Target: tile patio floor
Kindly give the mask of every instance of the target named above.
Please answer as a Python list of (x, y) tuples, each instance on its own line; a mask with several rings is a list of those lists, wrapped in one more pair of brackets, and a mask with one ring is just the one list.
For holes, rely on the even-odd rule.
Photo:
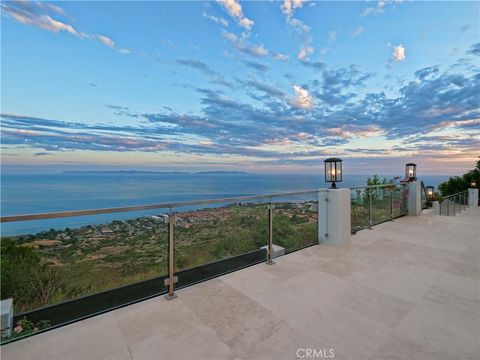
[(334, 349), (335, 359), (416, 359), (427, 360), (456, 359), (480, 359), (479, 341), (480, 305), (479, 299), (480, 267), (480, 209), (472, 208), (455, 217), (435, 216), (428, 209), (419, 217), (404, 217), (352, 235), (351, 244), (341, 247), (318, 245), (276, 259), (276, 265), (260, 264), (178, 291), (178, 298), (170, 301), (157, 297), (1, 347), (2, 359), (294, 359), (305, 355), (304, 349)]

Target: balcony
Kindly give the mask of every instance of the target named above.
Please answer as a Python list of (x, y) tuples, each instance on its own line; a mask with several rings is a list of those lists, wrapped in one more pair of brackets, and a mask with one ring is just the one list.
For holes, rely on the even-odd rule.
[(417, 217), (407, 216), (384, 222), (368, 230), (360, 231), (351, 237), (351, 241), (339, 246), (323, 244), (313, 246), (276, 258), (274, 266), (261, 263), (194, 285), (176, 290), (177, 298), (170, 301), (158, 296), (2, 346), (3, 359), (98, 359), (214, 359), (293, 359), (321, 353), (326, 357), (332, 348), (336, 359), (474, 359), (480, 356), (478, 344), (480, 311), (479, 294), (479, 207), (470, 207), (455, 216), (434, 216), (432, 210), (425, 210)]

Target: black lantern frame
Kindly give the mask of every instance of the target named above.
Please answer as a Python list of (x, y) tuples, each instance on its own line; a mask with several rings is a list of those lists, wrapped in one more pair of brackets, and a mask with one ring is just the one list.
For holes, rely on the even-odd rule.
[(332, 184), (330, 188), (335, 189), (336, 187), (336, 183), (342, 181), (342, 161), (344, 160), (337, 158), (331, 158), (324, 160), (325, 166), (325, 182), (328, 182)]
[(416, 166), (418, 166), (414, 163), (408, 163), (406, 164), (405, 173), (405, 179), (407, 179), (409, 181), (414, 181), (417, 179), (416, 174)]
[(433, 200), (434, 196), (434, 186), (426, 186), (426, 192), (428, 200)]

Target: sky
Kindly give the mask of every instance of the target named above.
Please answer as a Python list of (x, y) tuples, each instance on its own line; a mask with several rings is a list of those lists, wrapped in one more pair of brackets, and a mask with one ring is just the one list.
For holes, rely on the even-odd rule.
[(1, 163), (3, 172), (55, 172), (74, 169), (97, 170), (128, 169), (166, 171), (233, 170), (267, 173), (317, 173), (323, 171), (323, 160), (331, 156), (344, 159), (344, 172), (359, 174), (401, 174), (406, 162), (417, 162), (419, 174), (460, 174), (473, 167), (480, 154), (480, 2), (441, 1), (260, 1), (221, 0), (209, 2), (171, 2), (87, 1), (53, 2), (1, 1)]

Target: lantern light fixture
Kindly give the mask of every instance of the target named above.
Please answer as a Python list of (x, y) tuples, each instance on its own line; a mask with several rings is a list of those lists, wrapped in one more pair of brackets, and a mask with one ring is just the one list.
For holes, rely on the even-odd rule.
[(426, 191), (428, 199), (429, 200), (433, 200), (434, 194), (434, 187), (432, 186), (426, 186)]
[(324, 160), (325, 166), (325, 182), (328, 182), (332, 184), (330, 188), (335, 189), (336, 187), (336, 183), (342, 181), (342, 161), (344, 160), (337, 158), (331, 158)]
[(471, 183), (471, 188), (476, 188), (477, 187), (477, 183), (476, 180), (472, 180)]
[(416, 176), (416, 166), (418, 166), (414, 163), (408, 163), (406, 164), (405, 173), (405, 179), (409, 181), (414, 181), (417, 179)]

